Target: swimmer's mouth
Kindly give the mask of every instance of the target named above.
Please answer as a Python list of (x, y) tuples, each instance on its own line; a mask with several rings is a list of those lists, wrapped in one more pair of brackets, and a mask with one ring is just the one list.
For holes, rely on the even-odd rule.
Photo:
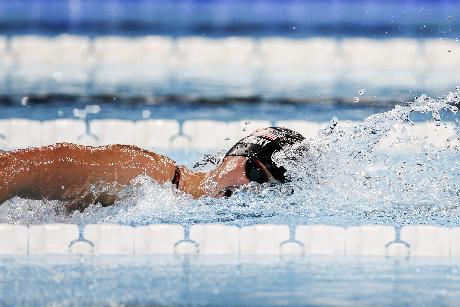
[(231, 197), (238, 188), (239, 187), (233, 186), (229, 187), (228, 187), (220, 191), (215, 197), (218, 198), (223, 198), (221, 197), (227, 198)]

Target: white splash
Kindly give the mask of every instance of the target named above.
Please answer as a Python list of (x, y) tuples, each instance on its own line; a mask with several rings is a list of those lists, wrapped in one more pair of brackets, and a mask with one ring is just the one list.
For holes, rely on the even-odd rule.
[[(279, 154), (277, 158), (280, 163), (287, 159), (293, 162), (285, 164), (294, 178), (292, 186), (294, 191), (289, 200), (294, 203), (302, 203), (309, 202), (309, 208), (319, 211), (315, 218), (320, 222), (328, 216), (333, 216), (332, 222), (340, 224), (361, 223), (360, 219), (368, 219), (375, 223), (429, 222), (435, 220), (444, 223), (459, 221), (458, 214), (460, 179), (460, 155), (459, 130), (452, 129), (452, 133), (441, 146), (435, 146), (428, 137), (408, 137), (408, 131), (411, 127), (410, 115), (415, 112), (422, 113), (431, 113), (435, 124), (431, 127), (453, 125), (441, 122), (441, 114), (446, 111), (456, 113), (458, 109), (454, 104), (459, 104), (459, 91), (437, 99), (430, 98), (424, 95), (405, 106), (397, 106), (390, 111), (369, 116), (361, 123), (349, 126), (338, 126), (336, 119), (315, 138)], [(398, 134), (395, 139), (385, 147), (381, 146), (391, 134)], [(439, 137), (432, 131), (426, 131), (424, 136)], [(443, 214), (447, 215), (449, 219), (443, 220)], [(409, 152), (407, 145), (411, 145)]]

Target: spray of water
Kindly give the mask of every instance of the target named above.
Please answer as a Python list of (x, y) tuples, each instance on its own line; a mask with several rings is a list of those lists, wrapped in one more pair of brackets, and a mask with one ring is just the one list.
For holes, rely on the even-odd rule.
[[(440, 116), (444, 112), (458, 112), (459, 94), (458, 90), (435, 100), (424, 95), (403, 106), (397, 106), (390, 111), (369, 116), (361, 123), (349, 126), (338, 126), (336, 120), (332, 120), (331, 124), (320, 132), (318, 137), (279, 154), (277, 158), (280, 163), (286, 159), (294, 162), (286, 164), (294, 178), (294, 192), (290, 198), (294, 204), (309, 201), (311, 214), (315, 222), (329, 221), (338, 224), (361, 223), (365, 222), (398, 224), (407, 223), (427, 223), (436, 222), (444, 224), (459, 223), (458, 213), (460, 180), (460, 154), (458, 125), (439, 147), (433, 143), (440, 136), (439, 131), (453, 127), (451, 123), (443, 123)], [(433, 129), (424, 131), (422, 138), (411, 136), (410, 131), (412, 124), (411, 117), (412, 113), (431, 113), (434, 124), (426, 126)], [(392, 135), (397, 137), (388, 143), (388, 138)]]
[[(460, 225), (460, 131), (458, 123), (442, 122), (442, 116), (447, 112), (456, 113), (460, 98), (459, 89), (435, 100), (423, 95), (404, 106), (397, 106), (388, 112), (375, 114), (358, 123), (342, 125), (334, 118), (328, 127), (322, 130), (317, 137), (296, 145), (274, 156), (274, 160), (287, 168), (292, 180), (289, 184), (260, 185), (252, 184), (228, 199), (193, 199), (176, 191), (169, 185), (159, 185), (148, 177), (140, 176), (132, 186), (123, 191), (118, 202), (112, 207), (91, 206), (83, 212), (65, 213), (61, 203), (54, 201), (33, 201), (14, 198), (0, 208), (0, 222), (30, 224), (51, 222), (88, 223), (118, 223), (132, 225), (142, 225), (154, 223), (224, 223), (238, 225), (246, 225), (258, 223), (277, 223), (298, 224), (321, 223), (344, 225), (375, 223), (395, 225), (411, 223), (425, 223), (445, 225)], [(423, 133), (423, 137), (411, 135), (412, 123), (410, 116), (415, 113), (428, 113), (432, 115), (432, 125)], [(439, 131), (448, 131), (446, 139), (439, 143)], [(213, 158), (220, 158), (221, 152)]]

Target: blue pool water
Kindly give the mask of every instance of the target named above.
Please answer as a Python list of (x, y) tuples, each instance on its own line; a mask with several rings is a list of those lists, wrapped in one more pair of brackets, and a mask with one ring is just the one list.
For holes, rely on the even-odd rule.
[[(255, 120), (267, 120), (273, 122), (284, 120), (328, 121), (335, 116), (342, 120), (359, 121), (374, 113), (391, 110), (393, 104), (381, 104), (363, 106), (355, 105), (342, 105), (333, 103), (327, 104), (301, 104), (261, 103), (255, 102), (239, 103), (225, 102), (227, 103), (204, 104), (195, 103), (191, 104), (179, 103), (172, 101), (158, 105), (134, 104), (122, 100), (112, 104), (99, 102), (94, 100), (87, 100), (77, 103), (70, 101), (62, 100), (54, 103), (32, 104), (24, 106), (20, 104), (1, 105), (0, 119), (19, 118), (36, 120), (75, 119), (75, 110), (83, 110), (88, 106), (98, 105), (98, 112), (86, 114), (85, 119), (89, 120), (100, 119), (124, 119), (131, 120), (154, 119), (171, 119), (179, 121), (201, 119), (223, 121), (233, 121), (242, 119)], [(429, 119), (429, 115), (415, 114), (415, 119)], [(445, 112), (446, 120), (453, 119), (452, 114)], [(143, 116), (148, 110), (148, 117)]]
[(353, 258), (328, 257), (300, 259), (281, 259), (277, 257), (238, 258), (221, 256), (217, 257), (102, 257), (76, 258), (58, 257), (2, 258), (0, 262), (0, 305), (42, 306), (109, 305), (122, 306), (143, 305), (166, 306), (303, 306), (307, 305), (378, 306), (456, 306), (460, 297), (460, 262), (426, 258), (421, 260), (388, 259), (376, 257)]

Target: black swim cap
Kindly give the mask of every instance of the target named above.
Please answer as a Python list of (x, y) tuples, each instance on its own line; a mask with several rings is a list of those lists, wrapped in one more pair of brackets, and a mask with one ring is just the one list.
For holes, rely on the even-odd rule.
[(288, 128), (276, 127), (269, 127), (267, 128), (259, 129), (250, 135), (242, 139), (238, 142), (227, 152), (225, 156), (241, 156), (254, 158), (264, 164), (276, 180), (282, 182), (286, 182), (285, 174), (286, 170), (283, 166), (278, 166), (272, 161), (272, 154), (283, 149), (287, 146), (292, 145), (305, 139), (302, 135)]

